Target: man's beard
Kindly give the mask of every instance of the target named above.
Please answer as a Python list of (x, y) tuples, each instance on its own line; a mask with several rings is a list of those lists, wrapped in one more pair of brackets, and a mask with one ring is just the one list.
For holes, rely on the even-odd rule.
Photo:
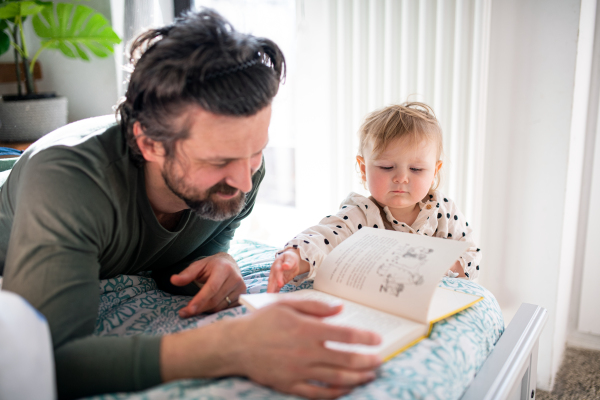
[[(173, 160), (168, 160), (162, 172), (162, 176), (167, 186), (172, 192), (186, 203), (188, 207), (194, 211), (199, 216), (203, 218), (215, 221), (222, 221), (238, 215), (245, 206), (246, 193), (234, 188), (222, 181), (204, 191), (197, 191), (193, 188), (185, 184), (183, 176), (175, 176), (173, 165)], [(236, 191), (240, 191), (238, 195), (228, 200), (222, 200), (214, 199), (217, 193), (228, 195), (235, 193)]]

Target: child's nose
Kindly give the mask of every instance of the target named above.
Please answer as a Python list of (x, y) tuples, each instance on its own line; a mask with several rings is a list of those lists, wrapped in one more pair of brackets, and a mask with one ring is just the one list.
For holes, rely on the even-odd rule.
[(404, 171), (398, 171), (395, 176), (394, 178), (394, 182), (399, 183), (407, 183), (408, 181), (408, 174)]

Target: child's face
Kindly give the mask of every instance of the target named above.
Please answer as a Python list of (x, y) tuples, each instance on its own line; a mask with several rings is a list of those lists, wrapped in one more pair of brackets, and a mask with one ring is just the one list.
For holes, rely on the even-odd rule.
[(411, 209), (427, 195), (442, 164), (437, 157), (437, 143), (425, 139), (416, 145), (411, 143), (406, 139), (397, 139), (389, 144), (387, 148), (377, 157), (372, 157), (372, 145), (364, 151), (364, 158), (360, 156), (357, 157), (362, 177), (366, 182), (367, 187), (373, 197), (383, 206), (387, 206), (391, 209)]

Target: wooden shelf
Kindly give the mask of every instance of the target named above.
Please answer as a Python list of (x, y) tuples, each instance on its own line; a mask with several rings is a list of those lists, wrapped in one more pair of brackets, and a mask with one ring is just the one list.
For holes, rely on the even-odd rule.
[(23, 151), (27, 149), (33, 142), (0, 142), (0, 147), (5, 147), (12, 148)]

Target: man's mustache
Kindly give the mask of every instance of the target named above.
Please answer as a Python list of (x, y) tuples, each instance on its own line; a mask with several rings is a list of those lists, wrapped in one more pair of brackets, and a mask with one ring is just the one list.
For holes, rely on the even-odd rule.
[(226, 195), (230, 195), (234, 194), (239, 190), (229, 185), (223, 181), (221, 181), (213, 186), (209, 189), (207, 195), (209, 196), (216, 193), (220, 193)]

